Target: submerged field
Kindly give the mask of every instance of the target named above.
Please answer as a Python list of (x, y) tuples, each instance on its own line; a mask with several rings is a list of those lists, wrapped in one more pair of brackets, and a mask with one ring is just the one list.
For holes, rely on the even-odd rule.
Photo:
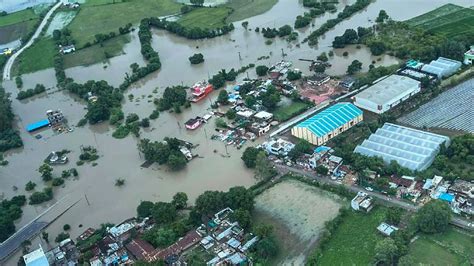
[(452, 37), (468, 33), (474, 33), (474, 10), (470, 8), (466, 8), (452, 4), (447, 4), (434, 10), (406, 21), (409, 25), (433, 32), (434, 33), (438, 33), (448, 37)]
[(261, 14), (271, 9), (279, 0), (257, 0), (259, 1), (253, 0), (230, 0), (225, 6), (233, 9), (234, 11), (227, 17), (226, 22), (233, 22), (245, 19), (254, 16)]
[(301, 264), (317, 242), (319, 234), (324, 227), (325, 222), (329, 221), (336, 217), (342, 205), (342, 200), (337, 196), (300, 182), (293, 180), (288, 180), (280, 183), (269, 189), (257, 197), (255, 208), (257, 222), (271, 223), (275, 229), (277, 238), (285, 241), (279, 241), (281, 252), (275, 263), (286, 263)]
[(410, 255), (416, 265), (474, 265), (474, 236), (466, 232), (451, 227), (447, 232), (441, 234), (429, 235), (423, 235), (416, 239), (410, 246)]

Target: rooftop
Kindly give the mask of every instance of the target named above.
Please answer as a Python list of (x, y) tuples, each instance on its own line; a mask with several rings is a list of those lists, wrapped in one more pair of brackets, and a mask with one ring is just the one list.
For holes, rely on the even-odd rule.
[(361, 98), (366, 99), (377, 104), (382, 105), (388, 103), (399, 96), (416, 89), (419, 87), (420, 82), (410, 78), (403, 76), (395, 75), (391, 75), (366, 89), (355, 96), (357, 98)]
[(24, 262), (25, 262), (26, 266), (47, 266), (50, 264), (49, 263), (41, 246), (39, 248), (23, 256)]
[(368, 156), (376, 156), (381, 157), (387, 164), (394, 160), (402, 166), (412, 170), (416, 170), (420, 171), (425, 169), (431, 164), (439, 150), (441, 144), (449, 145), (450, 141), (448, 137), (405, 127), (398, 125), (389, 123), (385, 123), (382, 129), (381, 127), (353, 151)]
[(301, 127), (306, 128), (319, 137), (323, 137), (325, 135), (342, 126), (357, 117), (363, 114), (361, 110), (354, 105), (350, 103), (338, 103), (307, 119), (294, 127)]

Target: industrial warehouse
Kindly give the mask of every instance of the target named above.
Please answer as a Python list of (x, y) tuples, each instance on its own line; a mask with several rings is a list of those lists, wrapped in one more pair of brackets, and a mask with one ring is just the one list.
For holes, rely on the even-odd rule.
[(374, 156), (381, 157), (387, 165), (392, 161), (396, 161), (402, 166), (414, 171), (422, 171), (429, 167), (438, 153), (441, 145), (449, 146), (450, 140), (448, 137), (413, 129), (390, 123), (385, 123), (383, 127), (379, 129), (354, 150), (354, 152), (367, 156)]
[(350, 103), (338, 103), (328, 108), (308, 119), (298, 124), (290, 130), (293, 136), (306, 140), (314, 145), (321, 145), (332, 138), (354, 126), (363, 120), (363, 111)]
[(404, 76), (392, 75), (376, 83), (370, 87), (354, 96), (353, 99), (355, 105), (363, 109), (379, 114), (383, 113), (421, 91), (420, 90), (420, 82)]

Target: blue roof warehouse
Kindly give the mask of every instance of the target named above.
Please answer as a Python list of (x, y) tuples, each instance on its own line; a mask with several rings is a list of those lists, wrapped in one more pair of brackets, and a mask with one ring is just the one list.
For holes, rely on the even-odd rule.
[(353, 104), (349, 103), (338, 103), (328, 108), (308, 119), (298, 124), (291, 129), (291, 132), (293, 136), (306, 140), (314, 145), (321, 145), (336, 136), (347, 130), (362, 121), (363, 121), (363, 112)]

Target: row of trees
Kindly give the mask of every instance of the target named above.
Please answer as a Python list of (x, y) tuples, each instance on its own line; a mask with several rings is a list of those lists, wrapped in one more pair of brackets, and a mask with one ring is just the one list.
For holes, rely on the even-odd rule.
[(234, 30), (234, 25), (231, 23), (222, 27), (214, 29), (204, 29), (196, 27), (189, 28), (181, 25), (177, 22), (172, 22), (165, 19), (160, 20), (159, 18), (155, 17), (150, 18), (151, 25), (155, 27), (169, 31), (183, 37), (190, 39), (197, 39), (212, 38), (226, 34), (233, 30)]
[(33, 89), (29, 89), (25, 91), (21, 91), (17, 94), (17, 98), (18, 100), (22, 100), (42, 93), (46, 91), (46, 89), (44, 85), (40, 84), (36, 84), (35, 88)]
[(358, 11), (360, 11), (366, 7), (371, 3), (371, 0), (357, 0), (353, 5), (349, 5), (344, 8), (337, 16), (337, 18), (328, 20), (321, 26), (317, 30), (312, 32), (307, 38), (309, 45), (316, 45), (318, 42), (318, 38), (328, 31), (336, 25), (343, 21), (343, 20), (348, 18)]
[(335, 12), (336, 11), (336, 7), (334, 3), (317, 1), (315, 0), (304, 0), (303, 2), (303, 6), (311, 8), (309, 12), (305, 12), (301, 17), (301, 15), (297, 16), (294, 25), (295, 29), (305, 27), (309, 25), (313, 19), (320, 15), (324, 14), (327, 11), (331, 12)]
[(291, 26), (289, 25), (284, 25), (278, 29), (274, 28), (268, 28), (270, 27), (264, 28), (262, 28), (261, 31), (264, 37), (267, 38), (283, 37), (287, 36), (291, 34), (293, 30)]
[(12, 125), (14, 117), (11, 106), (11, 102), (9, 99), (9, 95), (5, 92), (4, 88), (0, 86), (0, 152), (2, 152), (10, 149), (20, 147), (24, 145), (17, 131), (13, 129), (13, 125)]
[(151, 44), (152, 37), (152, 33), (150, 27), (153, 26), (153, 22), (155, 18), (146, 18), (141, 21), (139, 28), (138, 36), (140, 41), (141, 47), (141, 53), (147, 62), (147, 65), (143, 67), (139, 67), (138, 64), (131, 64), (132, 72), (130, 76), (127, 72), (124, 81), (119, 87), (122, 91), (127, 89), (131, 84), (137, 81), (151, 73), (161, 68), (161, 63), (158, 52), (154, 50)]
[(138, 147), (139, 151), (144, 154), (145, 160), (151, 162), (155, 162), (161, 165), (166, 164), (170, 169), (175, 171), (183, 169), (187, 163), (187, 159), (180, 151), (181, 142), (175, 138), (170, 138), (166, 137), (162, 142), (155, 141), (153, 142), (148, 139), (141, 139)]

